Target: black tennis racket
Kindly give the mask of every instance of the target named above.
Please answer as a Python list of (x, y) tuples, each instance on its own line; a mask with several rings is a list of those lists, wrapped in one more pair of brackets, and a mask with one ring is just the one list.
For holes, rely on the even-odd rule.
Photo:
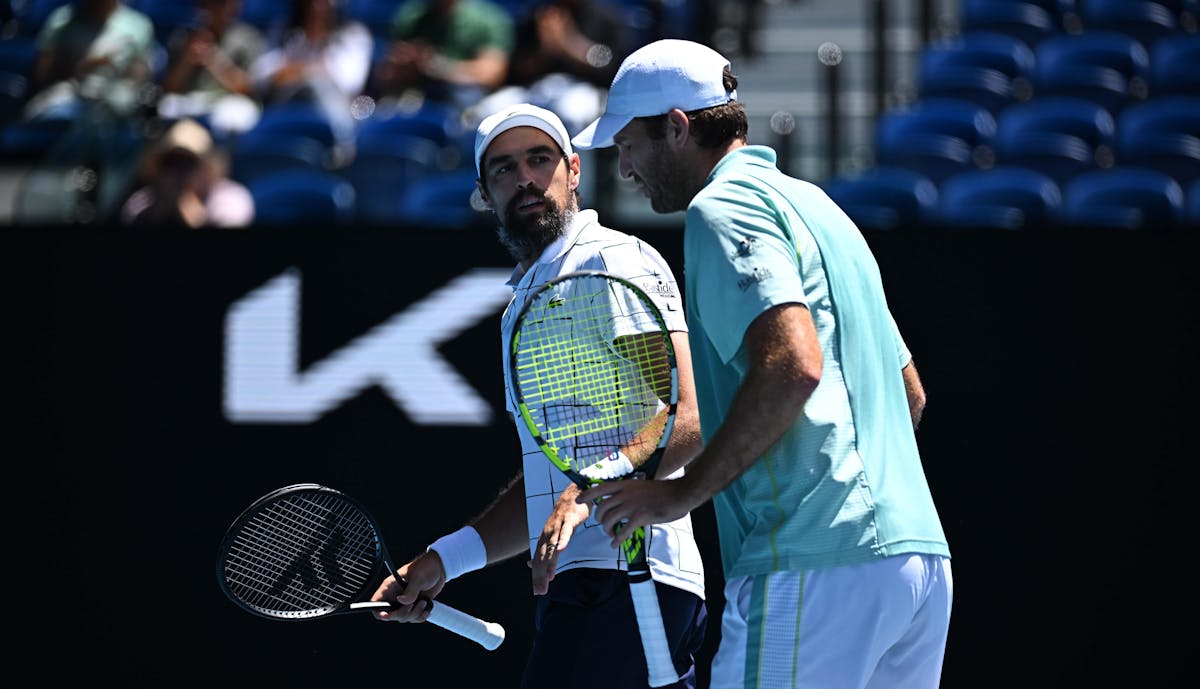
[[(509, 377), (520, 415), (548, 459), (583, 489), (605, 481), (654, 477), (673, 428), (678, 394), (678, 379), (674, 350), (662, 314), (646, 293), (630, 281), (598, 270), (559, 275), (532, 292), (520, 311), (509, 342)], [(647, 531), (640, 526), (627, 536), (622, 545), (651, 687), (678, 682), (647, 557)]]
[[(277, 620), (307, 620), (345, 613), (390, 608), (388, 603), (368, 600), (385, 577), (395, 571), (375, 521), (357, 501), (335, 489), (315, 484), (297, 484), (275, 490), (252, 503), (229, 527), (220, 545), (216, 571), (221, 590), (241, 608), (256, 615)], [(437, 601), (432, 607), (428, 621), (474, 641), (492, 651), (504, 641), (505, 629), (496, 623), (482, 621)]]

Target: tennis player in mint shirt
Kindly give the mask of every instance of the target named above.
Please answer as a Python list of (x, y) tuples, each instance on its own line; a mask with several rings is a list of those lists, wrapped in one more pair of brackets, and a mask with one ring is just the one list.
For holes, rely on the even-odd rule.
[(716, 512), (726, 589), (720, 644), (712, 667), (712, 689), (754, 688), (935, 689), (940, 681), (953, 593), (949, 547), (924, 474), (915, 433), (924, 404), (924, 392), (912, 358), (889, 311), (878, 267), (859, 229), (818, 186), (780, 173), (772, 148), (746, 145), (747, 122), (728, 60), (701, 44), (671, 39), (653, 42), (628, 56), (613, 81), (604, 115), (572, 140), (578, 149), (618, 146), (620, 172), (638, 185), (658, 213), (686, 210), (684, 243), (685, 303), (704, 447), (678, 481), (615, 482), (584, 491), (578, 501), (600, 500), (595, 515), (607, 532), (670, 520), (711, 498)]

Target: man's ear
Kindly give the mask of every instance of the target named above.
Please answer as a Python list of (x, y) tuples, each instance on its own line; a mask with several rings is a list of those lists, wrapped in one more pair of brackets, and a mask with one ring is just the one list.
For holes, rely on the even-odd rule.
[(494, 210), (494, 206), (481, 182), (477, 179), (476, 188), (471, 198), (471, 205), (478, 210)]
[(580, 182), (581, 168), (581, 163), (579, 154), (573, 152), (568, 161), (568, 168), (570, 173), (570, 181), (569, 188), (573, 190), (578, 188)]
[(690, 121), (685, 112), (677, 108), (667, 112), (666, 137), (675, 148), (681, 148), (686, 144), (690, 134)]

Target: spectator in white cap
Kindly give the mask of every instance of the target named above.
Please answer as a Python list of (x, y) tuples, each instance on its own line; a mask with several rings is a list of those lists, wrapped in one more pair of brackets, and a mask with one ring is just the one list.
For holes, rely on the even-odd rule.
[[(507, 488), (468, 525), (437, 540), (383, 583), (372, 599), (394, 602), (399, 608), (375, 614), (379, 619), (409, 622), (427, 619), (429, 604), (447, 582), (463, 574), (523, 554), (528, 555), (536, 604), (534, 642), (519, 686), (523, 689), (599, 689), (648, 687), (648, 673), (620, 551), (589, 517), (590, 506), (575, 503), (580, 490), (545, 458), (528, 429), (514, 417), (522, 452), (521, 470)], [(655, 248), (635, 237), (601, 226), (595, 210), (579, 210), (577, 189), (581, 163), (558, 116), (529, 104), (517, 104), (483, 119), (476, 133), (477, 192), (496, 215), (500, 240), (517, 263), (508, 284), (515, 293), (501, 321), (502, 341), (508, 342), (518, 312), (530, 292), (559, 274), (581, 270), (605, 270), (647, 288), (665, 316), (678, 357), (679, 398), (675, 428), (659, 471), (664, 475), (682, 476), (687, 462), (698, 450), (699, 433), (681, 298), (670, 267)], [(648, 527), (649, 558), (675, 668), (682, 679), (671, 687), (696, 688), (696, 659), (706, 630), (703, 567), (688, 513)], [(600, 668), (577, 661), (597, 643), (603, 644), (604, 655), (620, 660)], [(506, 394), (510, 414), (516, 413), (511, 389)]]
[(715, 510), (726, 586), (720, 641), (711, 672), (711, 686), (865, 689), (935, 689), (940, 681), (953, 595), (949, 547), (924, 474), (915, 432), (926, 398), (910, 354), (889, 311), (878, 266), (859, 230), (818, 186), (782, 174), (770, 147), (747, 144), (747, 121), (729, 61), (703, 44), (663, 39), (636, 50), (624, 60), (612, 82), (605, 113), (572, 140), (578, 149), (617, 146), (620, 173), (634, 180), (659, 213), (685, 210), (684, 251), (686, 309), (704, 443), (685, 476), (672, 480), (609, 482), (581, 492), (579, 502), (599, 501), (595, 516), (616, 543), (615, 531), (676, 519), (711, 499)]

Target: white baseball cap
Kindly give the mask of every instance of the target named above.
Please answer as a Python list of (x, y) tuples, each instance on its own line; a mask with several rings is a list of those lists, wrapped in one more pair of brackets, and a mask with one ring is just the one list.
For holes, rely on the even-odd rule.
[(622, 63), (609, 90), (604, 114), (574, 137), (573, 142), (577, 148), (585, 150), (613, 146), (613, 136), (635, 118), (665, 114), (675, 107), (687, 112), (727, 103), (737, 98), (736, 90), (725, 91), (723, 73), (730, 62), (716, 51), (700, 43), (677, 39), (663, 39), (648, 44), (630, 54)]
[(526, 103), (505, 108), (483, 119), (478, 126), (475, 138), (474, 152), (477, 172), (482, 178), (481, 164), (484, 153), (497, 136), (515, 127), (527, 126), (536, 128), (546, 133), (555, 141), (566, 156), (571, 156), (573, 152), (570, 138), (564, 125), (558, 116), (551, 111)]

